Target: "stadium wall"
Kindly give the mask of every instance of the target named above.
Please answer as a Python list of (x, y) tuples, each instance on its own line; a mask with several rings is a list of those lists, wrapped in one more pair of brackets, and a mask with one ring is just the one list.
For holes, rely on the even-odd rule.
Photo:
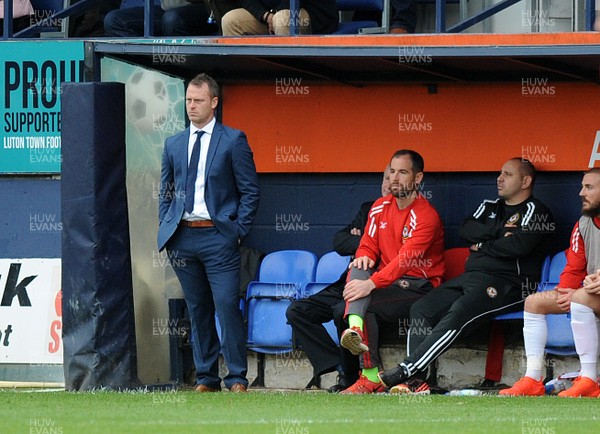
[[(333, 234), (350, 221), (362, 202), (371, 200), (380, 194), (381, 175), (377, 173), (356, 174), (260, 174), (262, 198), (255, 224), (246, 244), (267, 253), (283, 249), (307, 249), (319, 255), (331, 250)], [(5, 176), (0, 179), (0, 199), (3, 205), (0, 209), (0, 258), (18, 259), (27, 258), (60, 258), (61, 219), (60, 212), (60, 180), (46, 177), (26, 177)], [(160, 281), (153, 283), (142, 277), (146, 284), (135, 287), (136, 330), (138, 345), (139, 377), (144, 384), (169, 381), (168, 336), (156, 336), (156, 325), (166, 320), (167, 298), (178, 297), (178, 289), (169, 288), (177, 283), (166, 269), (165, 289)], [(427, 173), (423, 192), (438, 209), (446, 227), (446, 247), (463, 246), (457, 236), (457, 229), (463, 217), (473, 211), (482, 199), (495, 196), (495, 173)], [(558, 225), (553, 250), (558, 251), (566, 247), (571, 229), (580, 212), (578, 193), (582, 172), (540, 172), (536, 187), (536, 195), (552, 209)], [(44, 368), (41, 363), (25, 370), (21, 367), (1, 365), (0, 376), (27, 379), (60, 381), (60, 370), (58, 366)], [(0, 290), (5, 291), (7, 269), (0, 272)], [(147, 229), (148, 244), (154, 244), (155, 233)], [(4, 331), (7, 326), (0, 317), (0, 331)], [(22, 310), (27, 308), (19, 307), (15, 297), (13, 307)], [(48, 330), (48, 343), (52, 340)], [(387, 156), (381, 156), (384, 164)], [(18, 337), (13, 335), (9, 343)]]
[[(351, 220), (362, 202), (375, 199), (380, 193), (381, 174), (373, 171), (383, 168), (389, 158), (389, 149), (377, 151), (377, 160), (363, 173), (360, 169), (350, 174), (340, 170), (336, 173), (291, 173), (283, 169), (278, 173), (261, 173), (262, 200), (253, 230), (246, 244), (266, 253), (283, 249), (308, 249), (320, 255), (330, 250), (333, 234)], [(134, 267), (135, 312), (140, 380), (145, 383), (169, 381), (168, 335), (155, 335), (155, 324), (162, 325), (167, 319), (167, 299), (179, 295), (176, 279), (165, 265), (167, 261), (155, 251), (157, 171), (163, 139), (159, 136), (173, 134), (166, 127), (183, 127), (183, 115), (171, 117), (160, 114), (157, 119), (166, 119), (165, 128), (156, 128), (152, 118), (142, 119), (128, 134), (128, 191), (134, 214), (144, 217), (144, 223), (131, 227), (133, 255), (139, 257), (143, 254), (144, 269)], [(0, 177), (0, 197), (3, 205), (0, 210), (0, 258), (21, 260), (29, 258), (60, 258), (60, 241), (62, 226), (60, 212), (60, 176), (43, 174), (16, 175), (10, 173)], [(422, 191), (438, 209), (446, 225), (446, 246), (451, 247), (462, 245), (455, 232), (461, 220), (477, 206), (482, 199), (495, 196), (495, 172), (456, 172), (456, 168), (445, 164), (445, 159), (426, 156), (426, 167), (441, 166), (436, 173), (428, 173)], [(540, 173), (536, 195), (546, 202), (554, 212), (558, 231), (554, 251), (567, 247), (571, 227), (579, 215), (580, 206), (577, 196), (582, 172), (552, 172)], [(8, 340), (6, 319), (0, 314), (0, 330), (4, 335), (0, 347), (0, 380), (6, 377), (6, 365), (1, 363), (4, 349), (19, 336), (14, 331)], [(269, 143), (249, 134), (251, 144), (256, 148), (274, 149)], [(0, 271), (0, 290), (5, 291), (8, 270), (3, 267)], [(119, 81), (107, 67), (107, 76), (102, 79), (108, 81)], [(12, 309), (23, 312), (28, 308), (19, 306), (15, 296)], [(503, 147), (496, 147), (494, 153), (499, 158), (504, 158)], [(3, 162), (9, 161), (14, 166), (14, 155), (4, 154)], [(79, 63), (74, 63), (74, 76), (79, 77)], [(78, 46), (74, 56), (78, 60), (83, 47)], [(44, 379), (42, 363), (35, 366)], [(173, 113), (182, 113), (182, 109), (173, 105)], [(506, 150), (506, 158), (514, 157), (514, 152)], [(346, 158), (335, 153), (330, 158)], [(26, 153), (26, 161), (31, 162), (31, 155)], [(29, 275), (22, 272), (18, 281)], [(22, 378), (31, 380), (31, 375), (24, 374)]]
[[(355, 174), (260, 174), (262, 198), (253, 229), (246, 243), (266, 253), (283, 249), (307, 249), (321, 255), (331, 249), (333, 235), (353, 218), (361, 203), (378, 197), (380, 193), (380, 173)], [(0, 200), (3, 205), (0, 209), (0, 258), (60, 258), (60, 239), (62, 227), (60, 213), (60, 180), (47, 177), (5, 177), (0, 178)], [(438, 209), (446, 228), (446, 244), (447, 248), (462, 245), (456, 231), (462, 219), (476, 208), (481, 199), (495, 197), (495, 172), (458, 174), (426, 173), (424, 193)], [(580, 212), (579, 192), (582, 172), (540, 172), (536, 186), (536, 195), (553, 210), (558, 230), (554, 249), (566, 248), (570, 231)], [(387, 158), (381, 157), (384, 165)]]

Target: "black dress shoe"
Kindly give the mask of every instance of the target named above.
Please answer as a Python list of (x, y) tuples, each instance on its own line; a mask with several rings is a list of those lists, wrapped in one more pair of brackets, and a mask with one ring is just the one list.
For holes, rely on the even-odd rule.
[(327, 389), (327, 392), (330, 393), (338, 393), (348, 388), (348, 385), (336, 384)]
[(349, 379), (345, 374), (340, 374), (337, 378), (337, 383), (326, 390), (330, 393), (338, 393), (346, 389), (351, 386), (355, 382), (350, 380)]

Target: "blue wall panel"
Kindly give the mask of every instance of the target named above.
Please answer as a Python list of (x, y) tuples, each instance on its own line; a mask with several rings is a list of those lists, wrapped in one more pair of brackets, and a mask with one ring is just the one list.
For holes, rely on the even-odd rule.
[[(261, 178), (262, 198), (254, 227), (246, 243), (266, 253), (277, 250), (294, 248), (312, 250), (319, 256), (332, 249), (332, 241), (334, 233), (351, 221), (362, 202), (379, 197), (381, 176), (377, 174), (262, 174)], [(439, 211), (446, 228), (446, 247), (464, 246), (457, 233), (462, 219), (474, 211), (483, 199), (496, 197), (496, 173), (426, 173), (423, 192)], [(534, 193), (552, 209), (557, 225), (557, 233), (553, 250), (557, 251), (567, 247), (570, 233), (574, 223), (579, 218), (581, 205), (578, 197), (582, 172), (555, 173), (539, 173)]]
[(25, 178), (0, 177), (0, 258), (55, 258), (60, 257), (61, 232), (62, 228), (60, 209), (60, 181), (51, 179), (45, 179), (37, 177)]
[[(334, 233), (351, 221), (362, 202), (376, 199), (380, 194), (381, 174), (260, 174), (262, 197), (255, 224), (246, 243), (266, 253), (283, 249), (307, 249), (320, 255), (332, 249), (332, 241)], [(24, 258), (31, 257), (60, 257), (60, 181), (48, 179), (2, 177), (0, 183), (0, 257)], [(446, 247), (463, 246), (457, 235), (458, 226), (464, 217), (473, 212), (483, 199), (496, 197), (495, 181), (497, 173), (427, 173), (423, 190), (438, 210), (446, 226)], [(581, 203), (578, 196), (582, 172), (555, 173), (545, 172), (538, 175), (535, 194), (550, 207), (556, 220), (558, 233), (554, 245), (555, 252), (567, 246), (571, 229), (580, 215)]]

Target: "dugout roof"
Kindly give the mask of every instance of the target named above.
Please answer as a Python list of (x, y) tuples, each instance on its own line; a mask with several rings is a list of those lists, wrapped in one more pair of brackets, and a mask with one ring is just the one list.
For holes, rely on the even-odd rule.
[[(90, 52), (100, 56), (111, 56), (183, 77), (190, 77), (200, 70), (219, 77), (221, 82), (265, 81), (287, 76), (302, 77), (308, 80), (341, 82), (357, 86), (370, 82), (426, 83), (519, 82), (525, 77), (543, 77), (553, 81), (598, 82), (600, 78), (600, 33), (589, 32), (547, 34), (476, 34), (331, 36), (220, 38), (205, 38), (176, 41), (164, 40), (120, 41), (93, 41)], [(186, 60), (178, 62), (163, 61), (169, 53)]]

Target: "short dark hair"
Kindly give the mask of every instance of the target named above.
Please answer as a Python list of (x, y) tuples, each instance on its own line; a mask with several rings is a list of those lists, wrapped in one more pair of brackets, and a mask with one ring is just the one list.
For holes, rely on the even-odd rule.
[(205, 83), (207, 84), (209, 92), (211, 98), (218, 97), (219, 95), (219, 87), (216, 81), (209, 75), (204, 73), (200, 73), (193, 78), (189, 83), (188, 86), (192, 85), (197, 86), (201, 86)]
[(510, 160), (520, 162), (520, 172), (521, 176), (530, 176), (532, 180), (531, 186), (532, 188), (534, 184), (536, 179), (536, 169), (533, 163), (529, 160), (525, 158), (519, 157), (515, 157)]
[(417, 152), (413, 150), (406, 149), (402, 149), (396, 151), (393, 155), (390, 161), (398, 157), (406, 155), (410, 157), (412, 165), (412, 169), (415, 173), (424, 172), (424, 161), (422, 156)]
[(584, 176), (586, 174), (595, 174), (600, 175), (600, 167), (593, 167), (595, 168), (591, 168), (584, 172)]

